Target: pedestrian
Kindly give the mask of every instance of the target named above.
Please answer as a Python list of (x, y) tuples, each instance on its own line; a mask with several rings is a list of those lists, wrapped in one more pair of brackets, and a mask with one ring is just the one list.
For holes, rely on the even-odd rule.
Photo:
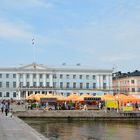
[(9, 106), (7, 101), (5, 104), (5, 114), (7, 117), (9, 110)]
[(137, 111), (139, 107), (137, 101), (135, 104), (135, 108)]
[(3, 115), (4, 107), (4, 103), (2, 101), (1, 106), (1, 111)]
[(100, 101), (98, 104), (98, 109), (101, 110), (101, 107), (102, 105)]

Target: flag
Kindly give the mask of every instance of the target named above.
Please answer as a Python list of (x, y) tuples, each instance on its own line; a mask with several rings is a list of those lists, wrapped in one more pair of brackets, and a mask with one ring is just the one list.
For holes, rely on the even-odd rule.
[(36, 44), (35, 43), (34, 41), (35, 41), (34, 37), (32, 40), (32, 45)]

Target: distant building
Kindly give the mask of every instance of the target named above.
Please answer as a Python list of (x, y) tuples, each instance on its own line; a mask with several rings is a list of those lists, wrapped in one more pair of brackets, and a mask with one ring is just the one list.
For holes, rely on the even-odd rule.
[(114, 93), (122, 93), (129, 94), (133, 95), (138, 96), (140, 97), (140, 71), (136, 70), (133, 72), (124, 73), (120, 72), (120, 71), (113, 74), (113, 85)]
[(33, 93), (41, 93), (45, 94), (47, 93), (58, 94), (66, 96), (73, 92), (77, 92), (78, 94), (87, 93), (89, 93), (94, 94), (103, 92), (101, 93), (107, 92), (112, 90), (112, 70), (100, 69), (94, 69), (85, 67), (77, 66), (73, 67), (69, 67), (65, 65), (60, 67), (50, 67), (43, 65), (34, 63), (25, 66), (17, 67), (11, 67), (13, 68), (7, 67), (5, 68), (1, 67), (0, 70), (0, 99), (7, 99), (11, 98), (16, 99), (23, 99), (27, 96)]

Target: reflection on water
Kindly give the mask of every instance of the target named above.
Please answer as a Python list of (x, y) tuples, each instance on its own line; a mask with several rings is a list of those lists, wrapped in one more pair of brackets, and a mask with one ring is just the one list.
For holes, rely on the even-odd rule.
[(26, 122), (35, 129), (44, 135), (50, 140), (140, 140), (140, 135), (139, 137), (140, 131), (140, 122), (116, 122), (102, 121), (104, 122), (98, 121), (72, 121), (64, 120), (52, 121), (47, 121), (29, 120), (24, 121)]

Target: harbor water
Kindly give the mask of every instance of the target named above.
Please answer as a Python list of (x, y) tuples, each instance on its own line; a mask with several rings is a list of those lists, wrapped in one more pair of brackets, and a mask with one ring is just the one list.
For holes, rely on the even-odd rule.
[(30, 119), (23, 120), (39, 132), (43, 134), (44, 136), (50, 140), (140, 140), (140, 135), (139, 137), (140, 131), (140, 122), (132, 121), (122, 121), (124, 122), (116, 121), (81, 121), (77, 120), (73, 121), (69, 120), (48, 120)]

